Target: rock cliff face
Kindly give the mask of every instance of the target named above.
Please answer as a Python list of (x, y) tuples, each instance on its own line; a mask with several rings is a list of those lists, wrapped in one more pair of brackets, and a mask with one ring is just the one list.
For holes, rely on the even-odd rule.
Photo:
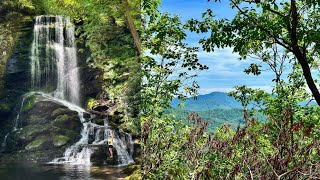
[(28, 91), (29, 73), (29, 50), (32, 39), (32, 17), (11, 17), (4, 22), (0, 23), (0, 40), (1, 44), (0, 51), (0, 127), (2, 127), (0, 131), (0, 140), (3, 138), (7, 130), (11, 127), (10, 119), (15, 106), (19, 99), (21, 95)]

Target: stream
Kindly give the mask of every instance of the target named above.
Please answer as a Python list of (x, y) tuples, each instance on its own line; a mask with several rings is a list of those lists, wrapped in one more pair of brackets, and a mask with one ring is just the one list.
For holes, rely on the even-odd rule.
[(115, 167), (99, 166), (95, 166), (73, 165), (69, 164), (57, 165), (37, 164), (29, 163), (27, 164), (0, 164), (0, 179), (3, 180), (64, 180), (75, 179), (84, 180), (89, 179), (93, 180), (112, 179), (122, 179), (127, 175), (122, 172), (123, 168)]

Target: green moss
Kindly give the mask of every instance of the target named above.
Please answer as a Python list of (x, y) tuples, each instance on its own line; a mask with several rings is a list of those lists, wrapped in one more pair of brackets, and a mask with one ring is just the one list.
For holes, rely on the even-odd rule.
[(61, 122), (69, 120), (74, 118), (74, 116), (70, 115), (72, 116), (65, 114), (58, 116), (55, 121), (57, 122)]
[(92, 98), (89, 98), (86, 103), (86, 108), (88, 109), (92, 109), (98, 105), (100, 104), (97, 102), (98, 101)]
[(140, 131), (139, 127), (136, 126), (133, 122), (134, 121), (127, 121), (129, 122), (125, 122), (119, 125), (118, 124), (118, 128), (122, 129), (125, 132), (136, 135), (140, 134), (141, 131)]
[(17, 31), (22, 23), (21, 24), (22, 20), (21, 17), (10, 17), (5, 21), (0, 23), (0, 39), (1, 43), (0, 52), (0, 96), (4, 91), (4, 87), (5, 81), (4, 83), (5, 78), (6, 66), (7, 61), (10, 56), (19, 36), (19, 32)]
[(71, 128), (79, 124), (81, 124), (79, 120), (78, 115), (73, 114), (69, 115), (71, 114), (64, 114), (59, 116), (52, 122), (54, 126), (61, 128)]
[(70, 113), (70, 110), (65, 108), (57, 108), (59, 109), (54, 110), (51, 115), (51, 117), (55, 117), (65, 114)]
[(36, 101), (37, 97), (38, 96), (33, 95), (29, 97), (25, 100), (25, 101), (23, 105), (22, 112), (24, 112), (30, 110), (33, 106)]
[(60, 147), (65, 145), (69, 142), (70, 138), (67, 137), (62, 135), (58, 135), (54, 137), (53, 140), (53, 145), (56, 147)]
[(74, 130), (64, 129), (62, 132), (62, 134), (69, 138), (71, 141), (77, 141), (80, 137), (80, 136), (79, 132), (73, 131)]
[(48, 130), (49, 126), (47, 125), (31, 125), (24, 127), (19, 131), (17, 132), (17, 136), (19, 139), (28, 140), (28, 141), (33, 139), (34, 138), (38, 135), (42, 133), (43, 133)]
[(78, 119), (78, 116), (73, 114), (69, 115), (71, 114), (62, 114), (64, 115), (60, 115), (53, 121), (54, 125), (58, 125), (65, 122), (70, 121), (72, 121)]
[(5, 102), (1, 102), (0, 105), (0, 110), (3, 111), (10, 111), (11, 108), (9, 103)]
[(104, 119), (98, 119), (94, 122), (99, 125), (104, 125)]
[(47, 141), (48, 143), (48, 137), (42, 136), (41, 136), (37, 138), (26, 146), (25, 149), (28, 150), (34, 150), (42, 148), (45, 144)]
[(142, 179), (141, 174), (141, 166), (139, 165), (130, 165), (132, 166), (128, 166), (128, 168), (124, 171), (129, 171), (126, 173), (130, 173), (131, 175), (126, 177), (125, 180), (140, 180)]

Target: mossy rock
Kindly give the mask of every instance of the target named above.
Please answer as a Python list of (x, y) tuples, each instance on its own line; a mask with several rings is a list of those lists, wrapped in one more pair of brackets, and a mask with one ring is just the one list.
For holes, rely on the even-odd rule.
[(113, 123), (119, 125), (122, 123), (124, 117), (123, 116), (120, 112), (116, 111), (112, 116), (111, 114), (111, 118), (108, 118), (108, 121)]
[(48, 149), (46, 148), (50, 142), (50, 139), (49, 138), (44, 136), (41, 136), (37, 138), (30, 143), (25, 147), (25, 149), (31, 151), (29, 150), (33, 151), (31, 150)]
[(12, 105), (7, 102), (8, 101), (1, 100), (0, 107), (0, 111), (7, 112), (11, 111)]
[(128, 174), (132, 174), (136, 171), (141, 169), (141, 165), (136, 164), (132, 164), (128, 166), (127, 165), (126, 169), (123, 170), (123, 173)]
[(61, 147), (67, 144), (70, 140), (70, 138), (62, 135), (58, 135), (54, 137), (53, 140), (53, 145), (56, 147)]
[(53, 111), (60, 108), (64, 108), (64, 106), (58, 103), (48, 100), (44, 99), (43, 101), (39, 96), (38, 99), (39, 100), (41, 100), (33, 104), (32, 108), (27, 112), (24, 114), (27, 116), (34, 115), (40, 117), (45, 118), (49, 120)]
[(129, 176), (126, 177), (125, 180), (141, 180), (142, 178), (141, 168), (140, 165), (134, 165), (137, 167), (133, 173)]
[(96, 125), (97, 124), (100, 125), (104, 125), (104, 119), (99, 119), (101, 118), (95, 120)]
[(20, 116), (20, 121), (22, 121), (22, 123), (20, 123), (24, 126), (31, 125), (47, 124), (48, 122), (46, 118), (38, 115), (36, 113), (35, 115), (25, 116), (24, 115)]
[(40, 134), (42, 134), (48, 131), (49, 129), (49, 125), (30, 125), (25, 127), (24, 127), (16, 133), (17, 138), (21, 140), (30, 141)]
[(52, 122), (54, 126), (59, 128), (66, 129), (70, 129), (78, 131), (80, 131), (82, 126), (82, 123), (81, 123), (79, 118), (78, 115), (73, 115), (75, 114), (70, 115), (68, 114), (64, 114), (59, 116)]
[(64, 108), (59, 108), (55, 110), (54, 110), (51, 115), (52, 118), (55, 118), (61, 115), (65, 115), (66, 114), (70, 115), (71, 114), (78, 114), (76, 112), (72, 111), (68, 110), (70, 109)]
[(31, 95), (33, 96), (28, 97), (25, 101), (22, 108), (22, 112), (25, 112), (31, 109), (35, 103), (37, 98), (37, 96), (35, 95)]
[(68, 137), (72, 142), (72, 143), (77, 141), (81, 138), (81, 134), (80, 136), (79, 132), (73, 130), (67, 129), (60, 129), (60, 134)]

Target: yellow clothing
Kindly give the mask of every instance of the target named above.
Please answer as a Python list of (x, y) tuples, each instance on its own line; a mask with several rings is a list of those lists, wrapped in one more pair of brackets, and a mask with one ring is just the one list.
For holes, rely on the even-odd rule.
[(113, 138), (109, 137), (107, 143), (108, 141), (108, 145), (113, 145)]

